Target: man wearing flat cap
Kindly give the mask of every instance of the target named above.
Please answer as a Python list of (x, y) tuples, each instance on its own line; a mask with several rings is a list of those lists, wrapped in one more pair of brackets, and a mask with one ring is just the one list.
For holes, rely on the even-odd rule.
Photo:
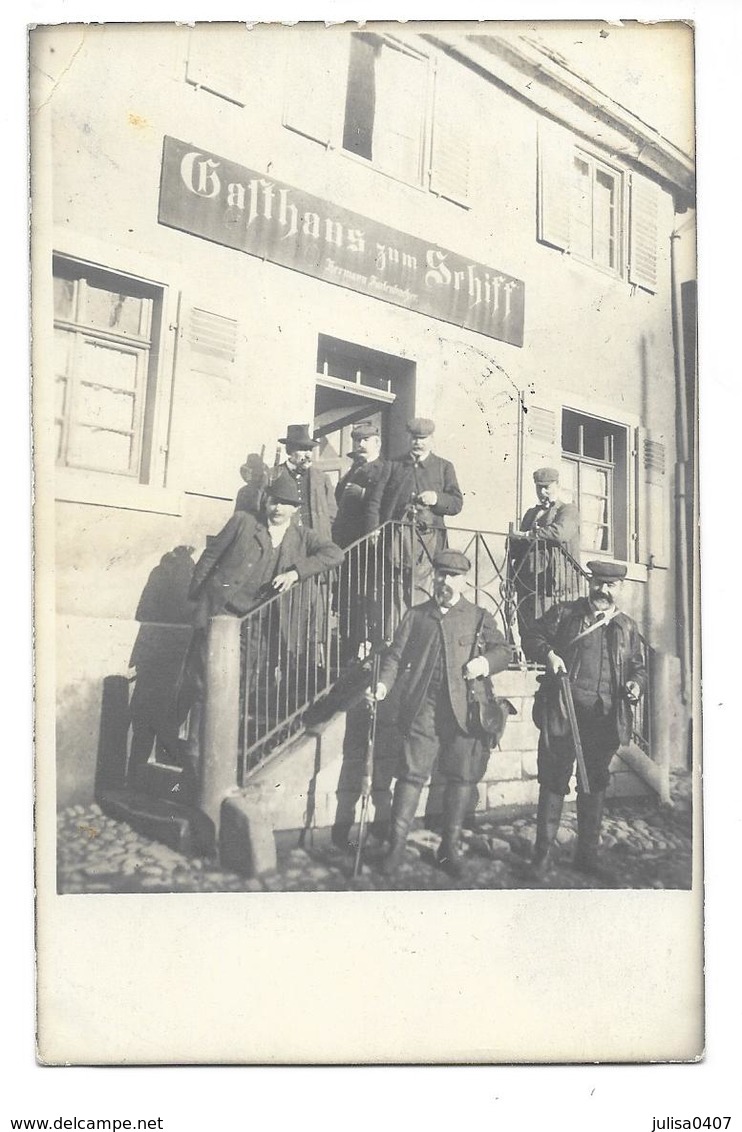
[(369, 501), (377, 487), (384, 487), (391, 471), (391, 462), (381, 457), (381, 438), (378, 426), (373, 421), (361, 421), (352, 428), (351, 437), (353, 444), (351, 453), (352, 467), (340, 480), (335, 490), (338, 509), (332, 528), (333, 539), (339, 546), (346, 547), (374, 529), (369, 510)]
[(287, 425), (286, 437), (279, 438), (279, 443), (285, 445), (286, 459), (274, 472), (274, 476), (280, 472), (287, 472), (295, 482), (299, 495), (299, 504), (294, 521), (300, 526), (313, 530), (324, 539), (331, 540), (333, 523), (337, 512), (337, 507), (331, 481), (324, 471), (313, 466), (314, 449), (321, 443), (311, 436), (308, 423)]
[(445, 548), (434, 556), (433, 597), (408, 611), (382, 659), (377, 686), (368, 695), (379, 702), (400, 681), (397, 725), (403, 737), (403, 749), (393, 797), (389, 851), (381, 867), (385, 875), (393, 875), (403, 862), (407, 837), (415, 815), (423, 786), (429, 780), (436, 761), (445, 780), (442, 841), (437, 859), (450, 876), (459, 877), (464, 869), (459, 838), (473, 788), (484, 776), (490, 751), (470, 732), (467, 683), (504, 670), (513, 656), (490, 613), (469, 602), (462, 594), (471, 565), (466, 555)]
[[(242, 511), (235, 512), (220, 533), (210, 540), (194, 569), (188, 598), (196, 603), (193, 623), (194, 631), (189, 652), (188, 670), (199, 700), (203, 678), (209, 618), (219, 614), (245, 615), (276, 595), (285, 593), (298, 582), (339, 565), (342, 560), (342, 551), (327, 538), (308, 528), (298, 526), (294, 520), (300, 504), (300, 496), (294, 479), (287, 472), (280, 472), (266, 489), (261, 517)], [(294, 625), (288, 645), (295, 650), (306, 643), (299, 640)], [(291, 610), (297, 625), (305, 624), (298, 612)], [(283, 624), (281, 630), (285, 639), (290, 626)]]
[(532, 626), (527, 644), (531, 656), (546, 669), (533, 716), (540, 729), (538, 753), (539, 794), (536, 844), (530, 872), (537, 879), (543, 879), (548, 872), (550, 853), (559, 828), (564, 797), (568, 794), (576, 754), (561, 681), (568, 678), (586, 768), (589, 793), (577, 786), (578, 839), (574, 867), (610, 883), (611, 877), (599, 862), (598, 849), (606, 789), (610, 781), (609, 765), (619, 747), (629, 742), (632, 730), (632, 707), (646, 690), (647, 676), (639, 632), (633, 620), (617, 606), (627, 567), (601, 559), (586, 564), (591, 574), (588, 597), (557, 604)]
[(381, 456), (381, 438), (378, 426), (372, 420), (356, 423), (351, 432), (353, 446), (351, 454), (352, 467), (340, 481), (335, 492), (338, 508), (332, 530), (334, 542), (345, 549), (354, 545), (346, 557), (340, 575), (337, 596), (337, 604), (341, 639), (350, 657), (356, 659), (360, 653), (366, 655), (372, 643), (379, 643), (382, 632), (381, 619), (382, 594), (381, 548), (374, 544), (359, 541), (373, 530), (369, 501), (374, 490), (387, 482), (392, 464)]
[(369, 519), (372, 529), (390, 520), (409, 521), (411, 529), (407, 541), (401, 540), (394, 566), (405, 574), (405, 588), (410, 604), (428, 594), (432, 579), (431, 563), (437, 551), (446, 547), (445, 517), (458, 515), (464, 503), (453, 464), (432, 452), (434, 422), (426, 418), (414, 418), (408, 422), (409, 450), (403, 458), (394, 461), (387, 481), (376, 486), (369, 499)]
[[(515, 588), (521, 644), (528, 635), (531, 625), (544, 611), (546, 599), (559, 595), (559, 582), (566, 574), (555, 548), (561, 547), (578, 562), (580, 549), (580, 515), (576, 506), (561, 500), (559, 496), (559, 472), (556, 468), (542, 467), (533, 472), (533, 477), (538, 503), (527, 510), (521, 521), (519, 534), (511, 536), (509, 547), (511, 575)], [(523, 645), (525, 656), (530, 659)]]

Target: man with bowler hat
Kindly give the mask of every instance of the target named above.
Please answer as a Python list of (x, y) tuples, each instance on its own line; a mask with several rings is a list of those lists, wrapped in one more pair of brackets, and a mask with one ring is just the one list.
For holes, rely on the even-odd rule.
[(409, 450), (403, 457), (394, 461), (387, 482), (377, 484), (369, 499), (369, 519), (372, 529), (390, 520), (410, 522), (410, 529), (401, 533), (407, 535), (406, 539), (399, 538), (394, 559), (394, 568), (403, 571), (405, 598), (409, 605), (429, 594), (432, 578), (432, 561), (438, 551), (446, 547), (445, 517), (458, 515), (463, 505), (463, 498), (453, 464), (432, 451), (435, 422), (427, 418), (414, 418), (408, 422)]
[(586, 565), (591, 573), (588, 596), (555, 605), (532, 627), (527, 644), (532, 659), (545, 666), (546, 672), (536, 699), (533, 718), (539, 727), (538, 766), (539, 793), (536, 844), (530, 872), (538, 880), (547, 874), (551, 850), (560, 824), (564, 797), (568, 794), (576, 750), (566, 711), (562, 679), (569, 679), (588, 781), (589, 794), (577, 787), (578, 839), (574, 867), (610, 883), (613, 877), (599, 864), (598, 848), (610, 762), (620, 746), (629, 743), (632, 729), (632, 707), (646, 690), (647, 676), (638, 628), (634, 620), (617, 606), (627, 566), (599, 559)]
[(509, 561), (517, 602), (518, 622), (522, 644), (535, 620), (545, 612), (547, 598), (566, 597), (567, 572), (556, 548), (561, 547), (579, 562), (580, 547), (580, 515), (577, 507), (559, 499), (559, 471), (551, 467), (542, 467), (532, 473), (538, 502), (526, 511), (520, 523), (520, 532), (511, 535), (509, 543)]
[(323, 471), (313, 466), (313, 452), (319, 441), (310, 435), (308, 424), (292, 424), (287, 427), (286, 436), (278, 440), (285, 446), (286, 460), (278, 466), (277, 472), (285, 471), (293, 478), (299, 493), (299, 504), (294, 522), (311, 529), (325, 539), (332, 540), (332, 527), (337, 511), (337, 507), (331, 481)]
[(369, 692), (369, 700), (381, 701), (400, 680), (398, 726), (403, 738), (403, 750), (393, 797), (389, 851), (382, 864), (382, 872), (393, 876), (403, 861), (407, 838), (423, 787), (430, 777), (437, 759), (445, 781), (442, 839), (438, 855), (439, 864), (453, 877), (459, 877), (464, 869), (459, 838), (473, 788), (484, 776), (490, 751), (469, 729), (467, 682), (505, 670), (513, 653), (496, 627), (492, 616), (462, 596), (471, 564), (465, 554), (444, 548), (434, 558), (433, 597), (407, 612), (381, 662), (378, 685)]

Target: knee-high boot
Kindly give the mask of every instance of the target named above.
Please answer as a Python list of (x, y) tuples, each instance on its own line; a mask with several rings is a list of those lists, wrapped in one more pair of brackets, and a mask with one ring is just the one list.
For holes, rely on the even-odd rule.
[(529, 872), (535, 879), (542, 879), (548, 870), (551, 852), (560, 824), (564, 799), (562, 795), (554, 793), (542, 786), (539, 791), (536, 840), (532, 859), (529, 868)]
[(610, 884), (615, 883), (616, 877), (600, 863), (598, 850), (605, 798), (605, 790), (586, 794), (577, 794), (577, 818), (578, 830), (577, 847), (573, 863), (576, 869), (594, 876)]
[(446, 788), (444, 796), (442, 841), (438, 851), (437, 859), (442, 868), (451, 876), (455, 878), (460, 877), (463, 871), (463, 859), (460, 842), (463, 822), (470, 805), (472, 788), (470, 784), (450, 783)]
[(396, 783), (392, 806), (390, 829), (390, 849), (382, 861), (381, 870), (384, 875), (391, 876), (397, 871), (403, 859), (408, 833), (414, 819), (422, 787), (418, 784), (401, 780)]

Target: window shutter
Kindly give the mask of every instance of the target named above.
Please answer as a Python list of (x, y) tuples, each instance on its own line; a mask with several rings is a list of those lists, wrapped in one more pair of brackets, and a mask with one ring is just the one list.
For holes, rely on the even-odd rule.
[(283, 122), (284, 126), (325, 145), (337, 144), (340, 133), (341, 116), (346, 93), (350, 37), (343, 32), (338, 33), (331, 29), (321, 27), (302, 30), (300, 36), (288, 34)]
[(669, 502), (667, 497), (666, 450), (663, 442), (652, 437), (644, 427), (638, 427), (635, 433), (635, 446), (634, 450), (636, 494), (635, 521), (636, 561), (655, 568), (667, 568), (670, 560), (670, 525)]
[(571, 135), (561, 127), (546, 120), (540, 120), (538, 128), (538, 240), (562, 250), (570, 250), (570, 225), (571, 197), (573, 186), (573, 144)]
[(237, 320), (220, 315), (198, 307), (192, 307), (189, 311), (186, 330), (187, 343), (190, 350), (190, 367), (192, 371), (229, 380), (234, 379), (237, 361), (239, 325)]
[(631, 174), (631, 181), (629, 243), (629, 281), (651, 292), (657, 291), (658, 247), (658, 190), (655, 184), (636, 174)]
[(461, 128), (461, 123), (471, 122), (473, 111), (463, 80), (462, 68), (445, 56), (438, 58), (435, 81), (434, 110), (432, 128), (432, 144), (430, 178), (430, 188), (432, 192), (464, 206), (468, 207), (471, 188), (471, 147), (469, 133)]
[(243, 107), (249, 102), (251, 55), (255, 50), (257, 36), (243, 25), (200, 24), (190, 30), (186, 80)]
[(419, 185), (421, 180), (423, 131), (428, 66), (426, 60), (384, 43), (376, 65), (375, 112), (372, 151), (373, 163), (395, 175)]

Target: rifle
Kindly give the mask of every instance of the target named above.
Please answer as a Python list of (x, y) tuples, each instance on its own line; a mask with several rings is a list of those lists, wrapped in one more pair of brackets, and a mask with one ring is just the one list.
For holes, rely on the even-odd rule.
[(568, 718), (576, 757), (577, 776), (580, 792), (586, 795), (590, 793), (589, 782), (576, 717), (571, 687), (567, 672), (560, 672)]
[(372, 790), (374, 750), (378, 704), (375, 698), (375, 693), (378, 682), (380, 663), (380, 655), (378, 651), (374, 656), (372, 668), (371, 687), (374, 694), (374, 698), (370, 706), (370, 715), (361, 790), (361, 806), (360, 821), (353, 873), (354, 878), (359, 875), (368, 813), (369, 802)]

